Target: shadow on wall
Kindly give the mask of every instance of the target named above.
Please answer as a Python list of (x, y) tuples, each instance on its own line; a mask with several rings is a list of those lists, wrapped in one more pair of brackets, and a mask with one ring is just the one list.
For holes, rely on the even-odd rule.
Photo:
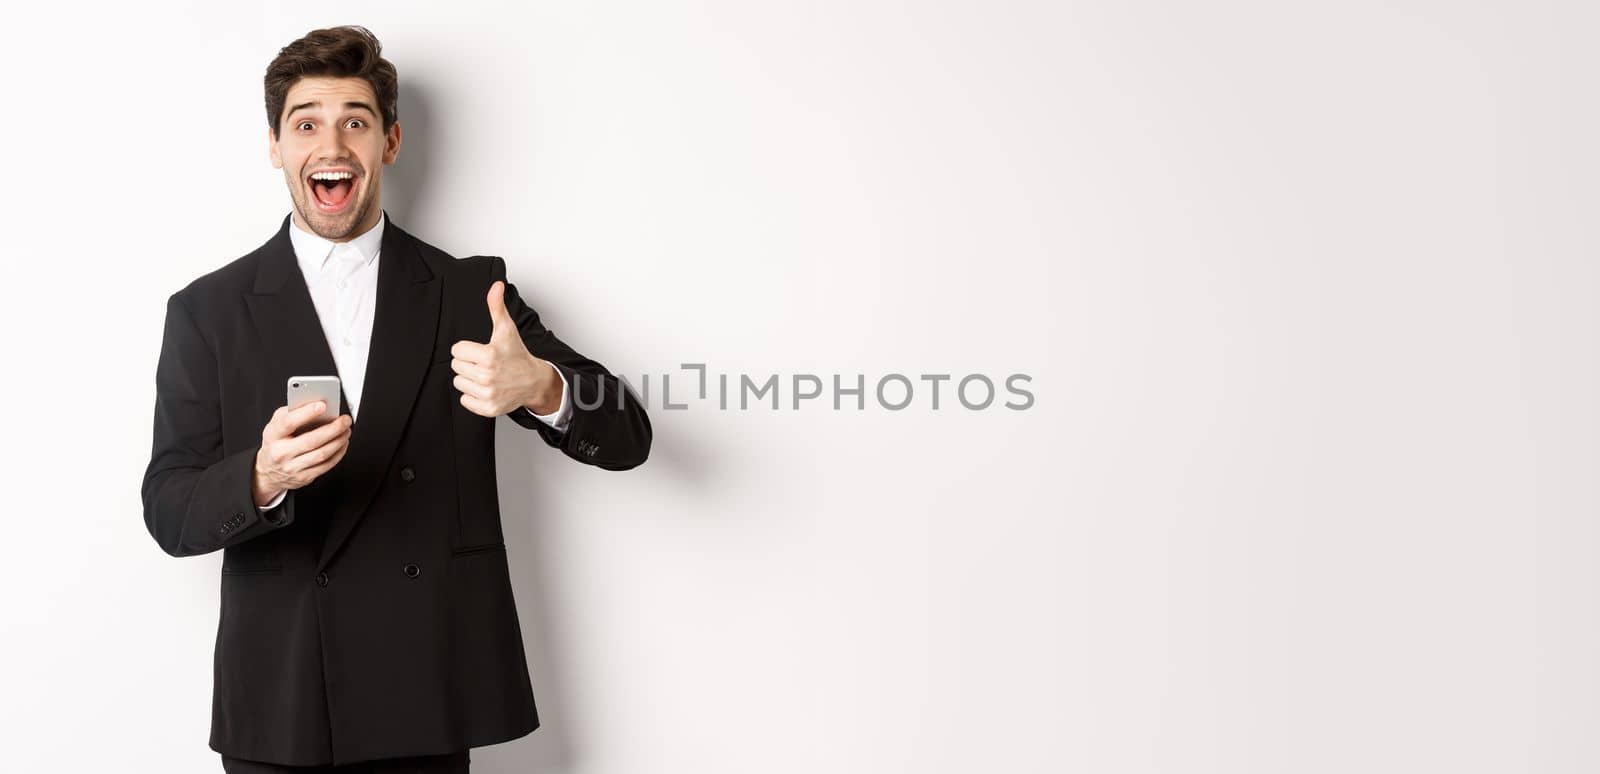
[(429, 89), (426, 83), (419, 83), (411, 79), (403, 79), (400, 84), (397, 110), (402, 131), (401, 148), (394, 164), (383, 169), (383, 206), (403, 228), (412, 229), (413, 213), (426, 210), (428, 187), (423, 183), (427, 178), (431, 160), (435, 155), (431, 146), (437, 135), (428, 97)]

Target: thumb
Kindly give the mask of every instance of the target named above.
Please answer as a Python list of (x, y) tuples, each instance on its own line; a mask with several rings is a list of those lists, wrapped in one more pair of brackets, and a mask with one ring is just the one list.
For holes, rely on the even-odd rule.
[(516, 326), (504, 304), (504, 297), (505, 283), (498, 280), (492, 284), (487, 296), (487, 304), (492, 323), (492, 337), (502, 336), (507, 333), (516, 333)]

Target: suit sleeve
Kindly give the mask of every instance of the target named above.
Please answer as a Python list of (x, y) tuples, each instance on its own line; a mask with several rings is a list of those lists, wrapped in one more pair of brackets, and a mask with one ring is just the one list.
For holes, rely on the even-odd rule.
[(256, 507), (251, 488), (258, 443), (224, 456), (217, 361), (178, 293), (168, 299), (161, 350), (156, 371), (156, 395), (151, 458), (144, 474), (141, 492), (146, 527), (160, 547), (173, 556), (191, 556), (215, 551), (293, 523), (294, 492), (287, 493), (279, 505), (264, 511)]
[(507, 415), (519, 425), (537, 431), (547, 444), (580, 462), (609, 470), (626, 470), (642, 464), (648, 456), (652, 438), (652, 427), (644, 407), (618, 376), (612, 374), (601, 364), (580, 354), (559, 339), (542, 324), (536, 311), (523, 301), (513, 285), (506, 280), (506, 264), (501, 257), (491, 256), (490, 286), (495, 280), (506, 281), (503, 300), (530, 353), (551, 363), (561, 374), (571, 395), (571, 417), (565, 432), (558, 431), (522, 409)]

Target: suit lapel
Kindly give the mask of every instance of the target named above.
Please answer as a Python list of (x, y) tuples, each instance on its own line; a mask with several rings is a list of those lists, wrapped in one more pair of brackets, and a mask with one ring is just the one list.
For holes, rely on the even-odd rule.
[[(442, 281), (425, 263), (413, 237), (400, 229), (386, 214), (381, 246), (373, 330), (363, 388), (363, 404), (345, 456), (327, 475), (337, 474), (341, 485), (333, 504), (317, 570), (325, 569), (359, 524), (387, 472), (401, 434), (412, 411), (434, 347), (440, 311)], [(289, 220), (287, 216), (278, 234), (268, 242), (258, 267), (255, 289), (248, 302), (270, 364), (285, 375), (336, 373), (336, 368), (288, 236)]]
[[(286, 377), (301, 375), (331, 375), (336, 373), (335, 362), (329, 349), (306, 284), (298, 266), (289, 236), (289, 217), (286, 217), (277, 234), (264, 246), (252, 292), (246, 299), (272, 373)], [(341, 386), (341, 403), (345, 397)]]

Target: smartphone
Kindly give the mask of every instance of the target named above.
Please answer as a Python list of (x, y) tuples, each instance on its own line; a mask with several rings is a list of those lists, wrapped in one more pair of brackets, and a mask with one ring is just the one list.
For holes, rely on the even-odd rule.
[(322, 414), (314, 418), (301, 428), (297, 433), (305, 432), (332, 421), (338, 417), (341, 403), (341, 389), (339, 376), (292, 376), (287, 381), (287, 393), (286, 404), (290, 411), (306, 404), (321, 400), (325, 402), (325, 408)]

